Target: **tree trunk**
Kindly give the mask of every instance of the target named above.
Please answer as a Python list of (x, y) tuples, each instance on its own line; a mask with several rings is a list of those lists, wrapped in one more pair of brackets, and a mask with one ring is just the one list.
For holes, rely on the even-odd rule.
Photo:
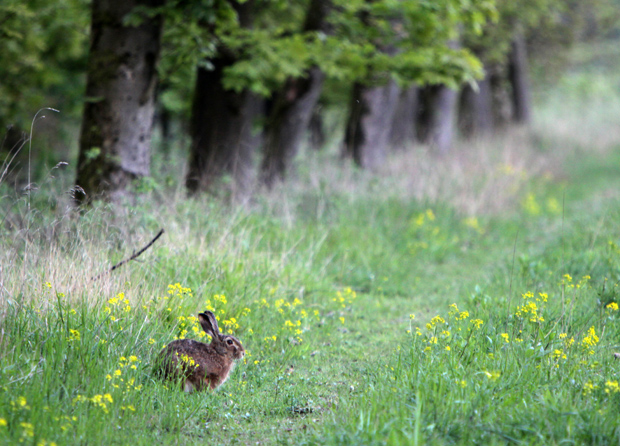
[[(230, 175), (232, 179), (231, 187), (234, 195), (241, 196), (248, 192), (253, 181), (252, 170), (254, 155), (260, 145), (261, 135), (255, 128), (256, 119), (262, 115), (264, 101), (256, 95), (246, 89), (240, 92), (223, 89), (223, 78), (225, 69), (237, 61), (236, 56), (225, 48), (219, 48), (219, 55), (209, 61), (212, 66), (211, 71), (198, 66), (190, 126), (191, 140), (189, 168), (186, 179), (186, 186), (190, 193), (205, 191), (214, 192), (220, 180), (226, 175)], [(244, 28), (252, 28), (254, 2), (250, 1), (239, 3), (230, 1), (237, 14), (240, 24)]]
[(189, 167), (186, 179), (186, 186), (190, 192), (213, 191), (218, 181), (227, 174), (232, 176), (234, 193), (242, 195), (248, 191), (252, 181), (252, 167), (254, 154), (260, 143), (260, 134), (254, 130), (254, 122), (261, 113), (263, 100), (247, 90), (238, 93), (223, 88), (222, 79), (224, 69), (236, 62), (232, 57), (220, 56), (212, 61), (213, 70), (198, 67), (191, 121), (191, 151)]
[(313, 109), (319, 98), (325, 76), (318, 68), (314, 67), (307, 72), (307, 77), (302, 79), (289, 79), (284, 90), (276, 96), (265, 130), (265, 137), (264, 156), (261, 169), (262, 182), (269, 187), (279, 180), (283, 180), (287, 170), (298, 151), (305, 133), (308, 128)]
[(92, 21), (85, 104), (81, 131), (76, 183), (84, 192), (75, 195), (79, 202), (88, 202), (100, 195), (105, 198), (114, 201), (127, 194), (127, 188), (133, 179), (150, 175), (150, 147), (157, 80), (157, 63), (159, 58), (162, 21), (160, 17), (145, 17), (139, 26), (128, 26), (123, 23), (123, 18), (137, 6), (155, 7), (162, 5), (162, 0), (94, 0), (92, 4)]
[[(271, 188), (277, 181), (283, 180), (290, 165), (299, 150), (304, 136), (309, 126), (313, 111), (319, 99), (325, 76), (316, 66), (307, 71), (303, 77), (294, 79), (288, 79), (283, 89), (273, 95), (273, 106), (270, 111), (265, 128), (264, 154), (261, 169), (261, 182)], [(306, 32), (319, 31), (330, 33), (327, 17), (332, 7), (332, 0), (311, 0), (303, 29)]]
[(402, 150), (406, 147), (414, 142), (416, 138), (416, 131), (415, 129), (418, 106), (418, 87), (412, 86), (401, 90), (391, 126), (390, 139), (390, 145), (397, 150)]
[(457, 97), (456, 91), (443, 85), (432, 85), (423, 88), (420, 93), (420, 106), (418, 118), (418, 139), (422, 142), (426, 143), (432, 146), (440, 155), (444, 155), (448, 153), (453, 143)]
[(326, 137), (323, 119), (322, 111), (322, 107), (317, 105), (313, 109), (310, 120), (309, 124), (310, 138), (310, 147), (315, 150), (319, 150), (322, 149), (326, 142)]
[(345, 154), (351, 157), (360, 167), (372, 169), (379, 167), (385, 159), (390, 138), (390, 131), (399, 96), (399, 88), (394, 81), (390, 81), (387, 85), (370, 87), (359, 84), (354, 84), (350, 111), (345, 138)]
[(471, 137), (491, 133), (494, 129), (492, 96), (489, 78), (486, 77), (478, 82), (478, 91), (476, 91), (468, 84), (462, 88), (459, 104), (458, 126), (462, 135), (466, 137)]
[(531, 97), (530, 86), (528, 76), (527, 52), (525, 39), (522, 33), (518, 33), (513, 39), (509, 56), (509, 65), (508, 74), (510, 83), (512, 88), (513, 120), (518, 123), (527, 124), (531, 121)]
[(510, 93), (511, 88), (508, 79), (507, 70), (506, 66), (498, 66), (489, 70), (488, 76), (491, 93), (492, 105), (492, 109), (494, 125), (496, 129), (504, 127), (510, 123), (513, 115), (513, 106)]

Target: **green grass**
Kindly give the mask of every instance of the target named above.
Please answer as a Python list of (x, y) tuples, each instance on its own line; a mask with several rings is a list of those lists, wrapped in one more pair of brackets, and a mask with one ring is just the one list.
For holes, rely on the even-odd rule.
[[(462, 147), (463, 152), (436, 168), (445, 174), (436, 183), (431, 174), (422, 190), (407, 190), (407, 167), (380, 178), (336, 163), (332, 153), (307, 155), (298, 180), (242, 206), (207, 197), (185, 199), (172, 166), (160, 165), (156, 175), (168, 181), (144, 182), (134, 203), (118, 211), (99, 205), (79, 217), (65, 207), (69, 180), (61, 174), (47, 180), (48, 190), (17, 198), (1, 183), (0, 230), (0, 444), (322, 444), (617, 444), (620, 440), (619, 362), (613, 354), (620, 351), (619, 311), (607, 306), (618, 301), (620, 274), (620, 140), (585, 155), (581, 139), (567, 146), (565, 128), (536, 129), (538, 137), (529, 140), (513, 135), (491, 141), (486, 147)], [(249, 353), (218, 391), (187, 395), (156, 377), (152, 368), (161, 347), (177, 337), (201, 338), (194, 316), (211, 306), (218, 314), (221, 327), (239, 337)], [(145, 245), (162, 226), (166, 234), (142, 256), (94, 282), (92, 278)], [(421, 151), (395, 159), (390, 168), (420, 164), (439, 163)], [(330, 161), (318, 177), (312, 165)], [(553, 110), (541, 108), (549, 122)]]

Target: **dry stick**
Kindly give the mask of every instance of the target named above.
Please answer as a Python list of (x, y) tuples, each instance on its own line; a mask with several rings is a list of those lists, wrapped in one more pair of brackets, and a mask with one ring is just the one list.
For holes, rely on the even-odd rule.
[(108, 274), (128, 262), (135, 259), (139, 256), (155, 243), (160, 236), (164, 233), (163, 227), (154, 238), (144, 247), (139, 251), (128, 258), (121, 261), (110, 268), (109, 270), (91, 278), (92, 281), (96, 281), (104, 275)]

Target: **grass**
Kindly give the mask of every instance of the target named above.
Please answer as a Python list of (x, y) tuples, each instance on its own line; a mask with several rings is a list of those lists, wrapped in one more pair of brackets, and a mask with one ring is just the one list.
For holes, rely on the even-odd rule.
[[(137, 200), (119, 211), (101, 204), (79, 217), (68, 209), (62, 191), (70, 189), (70, 175), (55, 171), (30, 198), (16, 197), (2, 184), (0, 240), (0, 444), (322, 444), (617, 444), (620, 397), (617, 354), (620, 350), (617, 306), (620, 275), (620, 205), (618, 201), (620, 138), (614, 139), (602, 108), (599, 121), (589, 116), (587, 130), (565, 127), (558, 112), (590, 106), (588, 95), (568, 95), (575, 85), (565, 79), (538, 113), (545, 126), (534, 129), (534, 138), (519, 130), (486, 142), (464, 143), (453, 157), (439, 161), (422, 148), (393, 157), (381, 175), (372, 175), (338, 163), (333, 153), (307, 154), (298, 170), (299, 179), (241, 206), (205, 197), (186, 199), (178, 183), (179, 166), (161, 165), (154, 181), (142, 183)], [(216, 311), (222, 328), (240, 338), (249, 353), (218, 391), (187, 395), (155, 378), (153, 362), (163, 345), (178, 337), (202, 338), (194, 316), (209, 307)], [(94, 282), (92, 278), (146, 244), (162, 226), (167, 232), (143, 256)], [(595, 151), (584, 145), (583, 134), (607, 134)], [(569, 97), (569, 105), (557, 106), (560, 97)]]

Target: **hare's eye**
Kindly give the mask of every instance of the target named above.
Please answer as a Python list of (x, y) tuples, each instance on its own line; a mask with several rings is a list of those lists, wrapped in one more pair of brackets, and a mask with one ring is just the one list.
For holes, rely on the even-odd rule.
[(227, 342), (228, 345), (232, 345), (233, 343), (234, 342), (230, 339), (228, 339)]

